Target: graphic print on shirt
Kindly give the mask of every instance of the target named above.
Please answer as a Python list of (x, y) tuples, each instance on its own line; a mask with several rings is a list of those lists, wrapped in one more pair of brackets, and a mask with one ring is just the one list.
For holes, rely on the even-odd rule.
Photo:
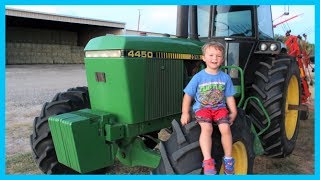
[(224, 97), (225, 83), (226, 82), (210, 82), (208, 83), (200, 84), (199, 87), (198, 91), (199, 93), (199, 101), (201, 104), (201, 108), (205, 107), (209, 107), (213, 108), (218, 107), (219, 104), (223, 104)]

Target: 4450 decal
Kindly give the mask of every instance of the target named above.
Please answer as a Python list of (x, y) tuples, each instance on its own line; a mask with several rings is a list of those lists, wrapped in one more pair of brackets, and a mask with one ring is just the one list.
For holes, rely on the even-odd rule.
[(202, 59), (202, 55), (188, 54), (175, 53), (167, 52), (158, 52), (139, 50), (125, 50), (124, 53), (124, 57), (139, 58), (146, 58), (150, 59), (154, 58), (159, 59), (173, 59), (190, 60), (200, 60)]

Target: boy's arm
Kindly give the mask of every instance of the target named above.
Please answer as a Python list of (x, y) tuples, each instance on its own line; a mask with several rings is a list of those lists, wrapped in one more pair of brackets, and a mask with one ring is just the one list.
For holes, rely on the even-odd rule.
[(236, 119), (237, 113), (237, 108), (235, 100), (233, 96), (228, 96), (230, 97), (226, 97), (226, 102), (228, 106), (230, 112), (229, 116), (230, 120), (230, 122), (232, 125), (235, 119)]
[(181, 123), (183, 126), (190, 122), (190, 116), (189, 111), (190, 113), (190, 108), (192, 101), (193, 98), (186, 93), (185, 94), (183, 98), (182, 106), (182, 110), (181, 120)]

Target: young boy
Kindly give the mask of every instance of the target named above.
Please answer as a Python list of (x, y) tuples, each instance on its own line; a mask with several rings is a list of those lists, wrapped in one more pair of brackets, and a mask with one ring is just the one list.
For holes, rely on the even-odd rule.
[[(212, 143), (212, 139), (211, 137), (213, 130), (212, 122), (217, 123), (221, 136), (221, 141), (224, 151), (225, 174), (234, 174), (234, 165), (235, 161), (232, 157), (232, 136), (230, 127), (237, 116), (237, 110), (235, 100), (233, 96), (235, 94), (233, 85), (230, 76), (219, 69), (224, 61), (225, 48), (220, 42), (207, 42), (202, 48), (203, 56), (203, 60), (206, 64), (206, 68), (195, 75), (193, 77), (184, 90), (185, 94), (183, 98), (182, 108), (181, 123), (182, 125), (186, 125), (190, 120), (190, 116), (189, 112), (192, 101), (195, 98), (195, 102), (193, 106), (193, 110), (195, 113), (196, 121), (200, 124), (201, 130), (199, 141), (203, 157), (203, 162), (204, 174), (213, 175), (217, 173), (215, 166), (215, 162), (211, 155)], [(225, 108), (227, 103), (229, 111)]]

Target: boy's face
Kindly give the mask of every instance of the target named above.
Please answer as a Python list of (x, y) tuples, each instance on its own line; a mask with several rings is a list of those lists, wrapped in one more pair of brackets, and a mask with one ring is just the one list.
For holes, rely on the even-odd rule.
[(218, 49), (215, 47), (208, 47), (205, 51), (205, 53), (203, 57), (203, 60), (206, 64), (208, 68), (216, 70), (217, 69), (221, 66), (224, 61), (223, 56), (223, 52)]

